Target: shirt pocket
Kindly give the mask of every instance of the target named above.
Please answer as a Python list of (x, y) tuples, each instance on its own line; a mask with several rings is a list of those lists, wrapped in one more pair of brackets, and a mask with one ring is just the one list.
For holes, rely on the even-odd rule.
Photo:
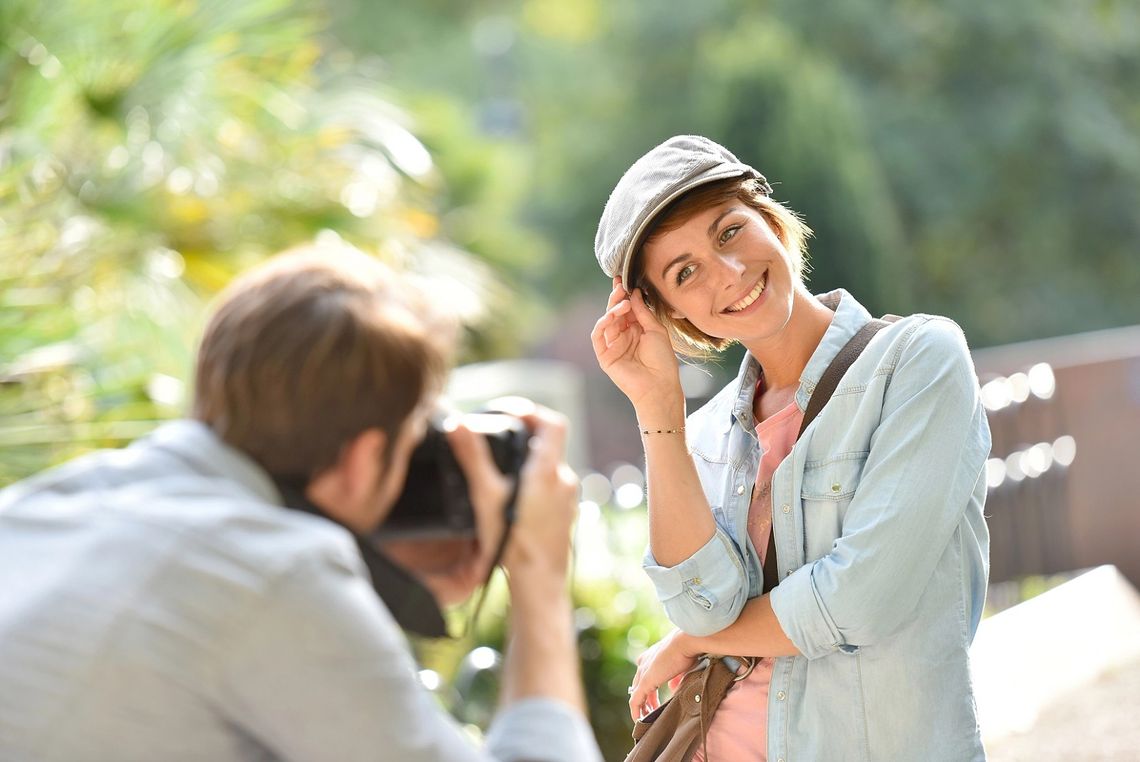
[(867, 457), (867, 453), (855, 453), (816, 463), (810, 463), (805, 466), (801, 488), (801, 499), (803, 503), (805, 559), (809, 563), (830, 553), (843, 531), (843, 522), (860, 480)]

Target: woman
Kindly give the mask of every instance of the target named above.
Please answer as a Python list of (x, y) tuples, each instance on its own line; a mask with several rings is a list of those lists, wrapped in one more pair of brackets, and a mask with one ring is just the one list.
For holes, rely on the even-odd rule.
[[(983, 471), (991, 443), (974, 370), (961, 330), (947, 318), (925, 315), (905, 317), (879, 331), (853, 363), (819, 416), (796, 439), (811, 393), (841, 348), (872, 318), (845, 290), (814, 297), (803, 283), (806, 225), (775, 200), (763, 176), (712, 140), (680, 135), (651, 150), (626, 172), (606, 204), (594, 248), (603, 270), (615, 280), (608, 307), (591, 335), (600, 366), (634, 404), (646, 454), (650, 535), (646, 568), (676, 630), (642, 656), (631, 690), (630, 709), (635, 718), (658, 706), (657, 688), (689, 668), (701, 653), (763, 657), (751, 674), (728, 692), (708, 731), (708, 756), (718, 760), (983, 760), (968, 668), (968, 649), (982, 612), (988, 569), (988, 535), (982, 512), (986, 489)], [(748, 350), (737, 378), (687, 420), (676, 355), (705, 356), (737, 341)]]

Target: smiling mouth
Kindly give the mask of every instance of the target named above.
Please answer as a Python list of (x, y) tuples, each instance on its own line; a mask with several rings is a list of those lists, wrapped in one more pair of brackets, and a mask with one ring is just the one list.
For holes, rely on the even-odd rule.
[(743, 298), (723, 310), (723, 312), (732, 313), (741, 311), (752, 305), (760, 296), (766, 288), (768, 277), (768, 271), (765, 272), (752, 290)]

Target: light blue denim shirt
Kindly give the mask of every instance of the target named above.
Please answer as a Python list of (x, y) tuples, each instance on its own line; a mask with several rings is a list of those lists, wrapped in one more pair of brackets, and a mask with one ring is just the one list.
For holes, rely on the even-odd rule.
[[(959, 326), (945, 318), (915, 314), (880, 331), (848, 371), (830, 401), (775, 472), (772, 482), (773, 522), (780, 580), (770, 597), (779, 624), (803, 655), (777, 659), (769, 695), (768, 758), (771, 762), (812, 762), (838, 760), (984, 760), (968, 667), (968, 650), (981, 616), (988, 575), (988, 531), (982, 514), (986, 488), (983, 470), (990, 447), (989, 431), (970, 354)], [(747, 355), (737, 378), (687, 420), (688, 445), (717, 525), (715, 536), (688, 559), (666, 569), (647, 554), (646, 569), (672, 622), (691, 635), (711, 635), (735, 621), (746, 601), (762, 592), (762, 567), (745, 525), (760, 456), (752, 409), (759, 364)], [(819, 297), (836, 309), (835, 317), (805, 369), (794, 401), (803, 410), (824, 371), (842, 347), (872, 316), (843, 290)]]

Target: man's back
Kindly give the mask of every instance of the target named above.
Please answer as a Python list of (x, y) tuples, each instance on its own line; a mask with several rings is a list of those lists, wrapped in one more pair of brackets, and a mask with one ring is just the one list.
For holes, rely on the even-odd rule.
[(17, 488), (23, 495), (4, 494), (0, 517), (0, 692), (0, 738), (9, 752), (22, 748), (35, 759), (128, 758), (134, 748), (141, 758), (257, 758), (265, 754), (258, 740), (236, 732), (227, 719), (226, 653), (267, 604), (267, 589), (296, 566), (341, 567), (347, 577), (359, 562), (348, 534), (329, 522), (273, 506), (273, 486), (242, 460), (217, 461), (218, 450), (198, 424), (178, 423), (159, 433), (157, 447), (147, 442), (125, 450), (93, 454)]
[(565, 760), (596, 755), (584, 720), (561, 703), (538, 699), (519, 702), (498, 717), (486, 752), (478, 750), (418, 685), (404, 637), (375, 594), (349, 532), (324, 519), (279, 507), (273, 483), (252, 462), (218, 442), (202, 424), (176, 421), (127, 450), (93, 454), (0, 493), (0, 756), (5, 760), (175, 760), (338, 759), (464, 760), (514, 757), (513, 748)]

